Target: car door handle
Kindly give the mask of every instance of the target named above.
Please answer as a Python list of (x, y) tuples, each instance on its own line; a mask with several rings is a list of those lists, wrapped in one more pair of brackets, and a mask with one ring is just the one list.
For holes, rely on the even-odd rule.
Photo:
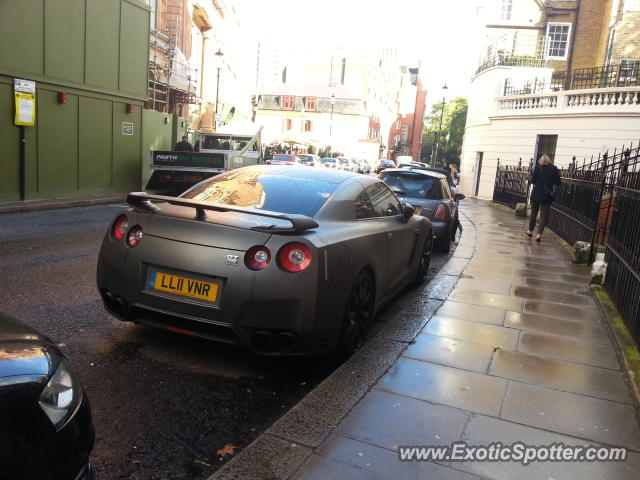
[(387, 232), (387, 237), (390, 238), (394, 235), (393, 234), (392, 232)]

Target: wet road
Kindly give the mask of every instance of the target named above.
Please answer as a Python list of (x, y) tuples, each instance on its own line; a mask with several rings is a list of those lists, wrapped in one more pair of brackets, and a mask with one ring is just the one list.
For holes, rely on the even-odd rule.
[[(121, 207), (110, 205), (43, 212), (0, 215), (0, 309), (30, 323), (57, 342), (72, 364), (91, 400), (96, 430), (96, 443), (92, 457), (98, 480), (204, 478), (227, 460), (215, 453), (226, 445), (245, 446), (336, 368), (325, 359), (268, 359), (255, 357), (234, 348), (139, 325), (127, 324), (115, 320), (104, 311), (95, 286), (95, 269), (100, 242), (108, 224)], [(420, 291), (410, 290), (403, 293), (380, 314), (378, 321), (383, 322), (400, 312), (409, 313), (420, 304)], [(448, 255), (434, 254), (430, 274), (431, 278), (447, 259)]]

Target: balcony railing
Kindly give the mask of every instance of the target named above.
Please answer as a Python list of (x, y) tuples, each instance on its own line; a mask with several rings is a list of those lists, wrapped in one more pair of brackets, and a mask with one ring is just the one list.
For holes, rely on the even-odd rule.
[(631, 112), (640, 113), (640, 87), (618, 87), (616, 88), (604, 88), (585, 90), (579, 90), (501, 97), (497, 98), (498, 108), (497, 115), (532, 115), (590, 113)]
[(541, 67), (548, 67), (550, 63), (545, 54), (546, 50), (546, 37), (531, 34), (530, 32), (521, 32), (517, 31), (511, 34), (504, 35), (494, 40), (492, 44), (488, 46), (484, 54), (476, 71), (476, 75), (495, 66)]

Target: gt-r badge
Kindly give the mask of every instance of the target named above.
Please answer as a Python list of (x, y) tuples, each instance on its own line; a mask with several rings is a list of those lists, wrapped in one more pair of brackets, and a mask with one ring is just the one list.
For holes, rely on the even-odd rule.
[(227, 265), (238, 266), (238, 260), (239, 256), (235, 255), (227, 255), (226, 257), (226, 261)]

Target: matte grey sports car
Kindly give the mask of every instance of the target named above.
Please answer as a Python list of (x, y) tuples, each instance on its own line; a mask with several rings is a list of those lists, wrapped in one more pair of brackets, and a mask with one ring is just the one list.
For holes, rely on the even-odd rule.
[(323, 354), (337, 350), (346, 356), (359, 348), (368, 327), (380, 306), (409, 284), (424, 282), (429, 265), (433, 241), (432, 224), (427, 218), (413, 215), (413, 206), (403, 206), (385, 184), (378, 179), (342, 171), (291, 166), (254, 166), (233, 170), (197, 184), (177, 198), (135, 193), (128, 194), (129, 208), (116, 215), (103, 240), (98, 261), (97, 284), (106, 309), (117, 318), (161, 327), (182, 333), (245, 346), (255, 353), (273, 355)]

